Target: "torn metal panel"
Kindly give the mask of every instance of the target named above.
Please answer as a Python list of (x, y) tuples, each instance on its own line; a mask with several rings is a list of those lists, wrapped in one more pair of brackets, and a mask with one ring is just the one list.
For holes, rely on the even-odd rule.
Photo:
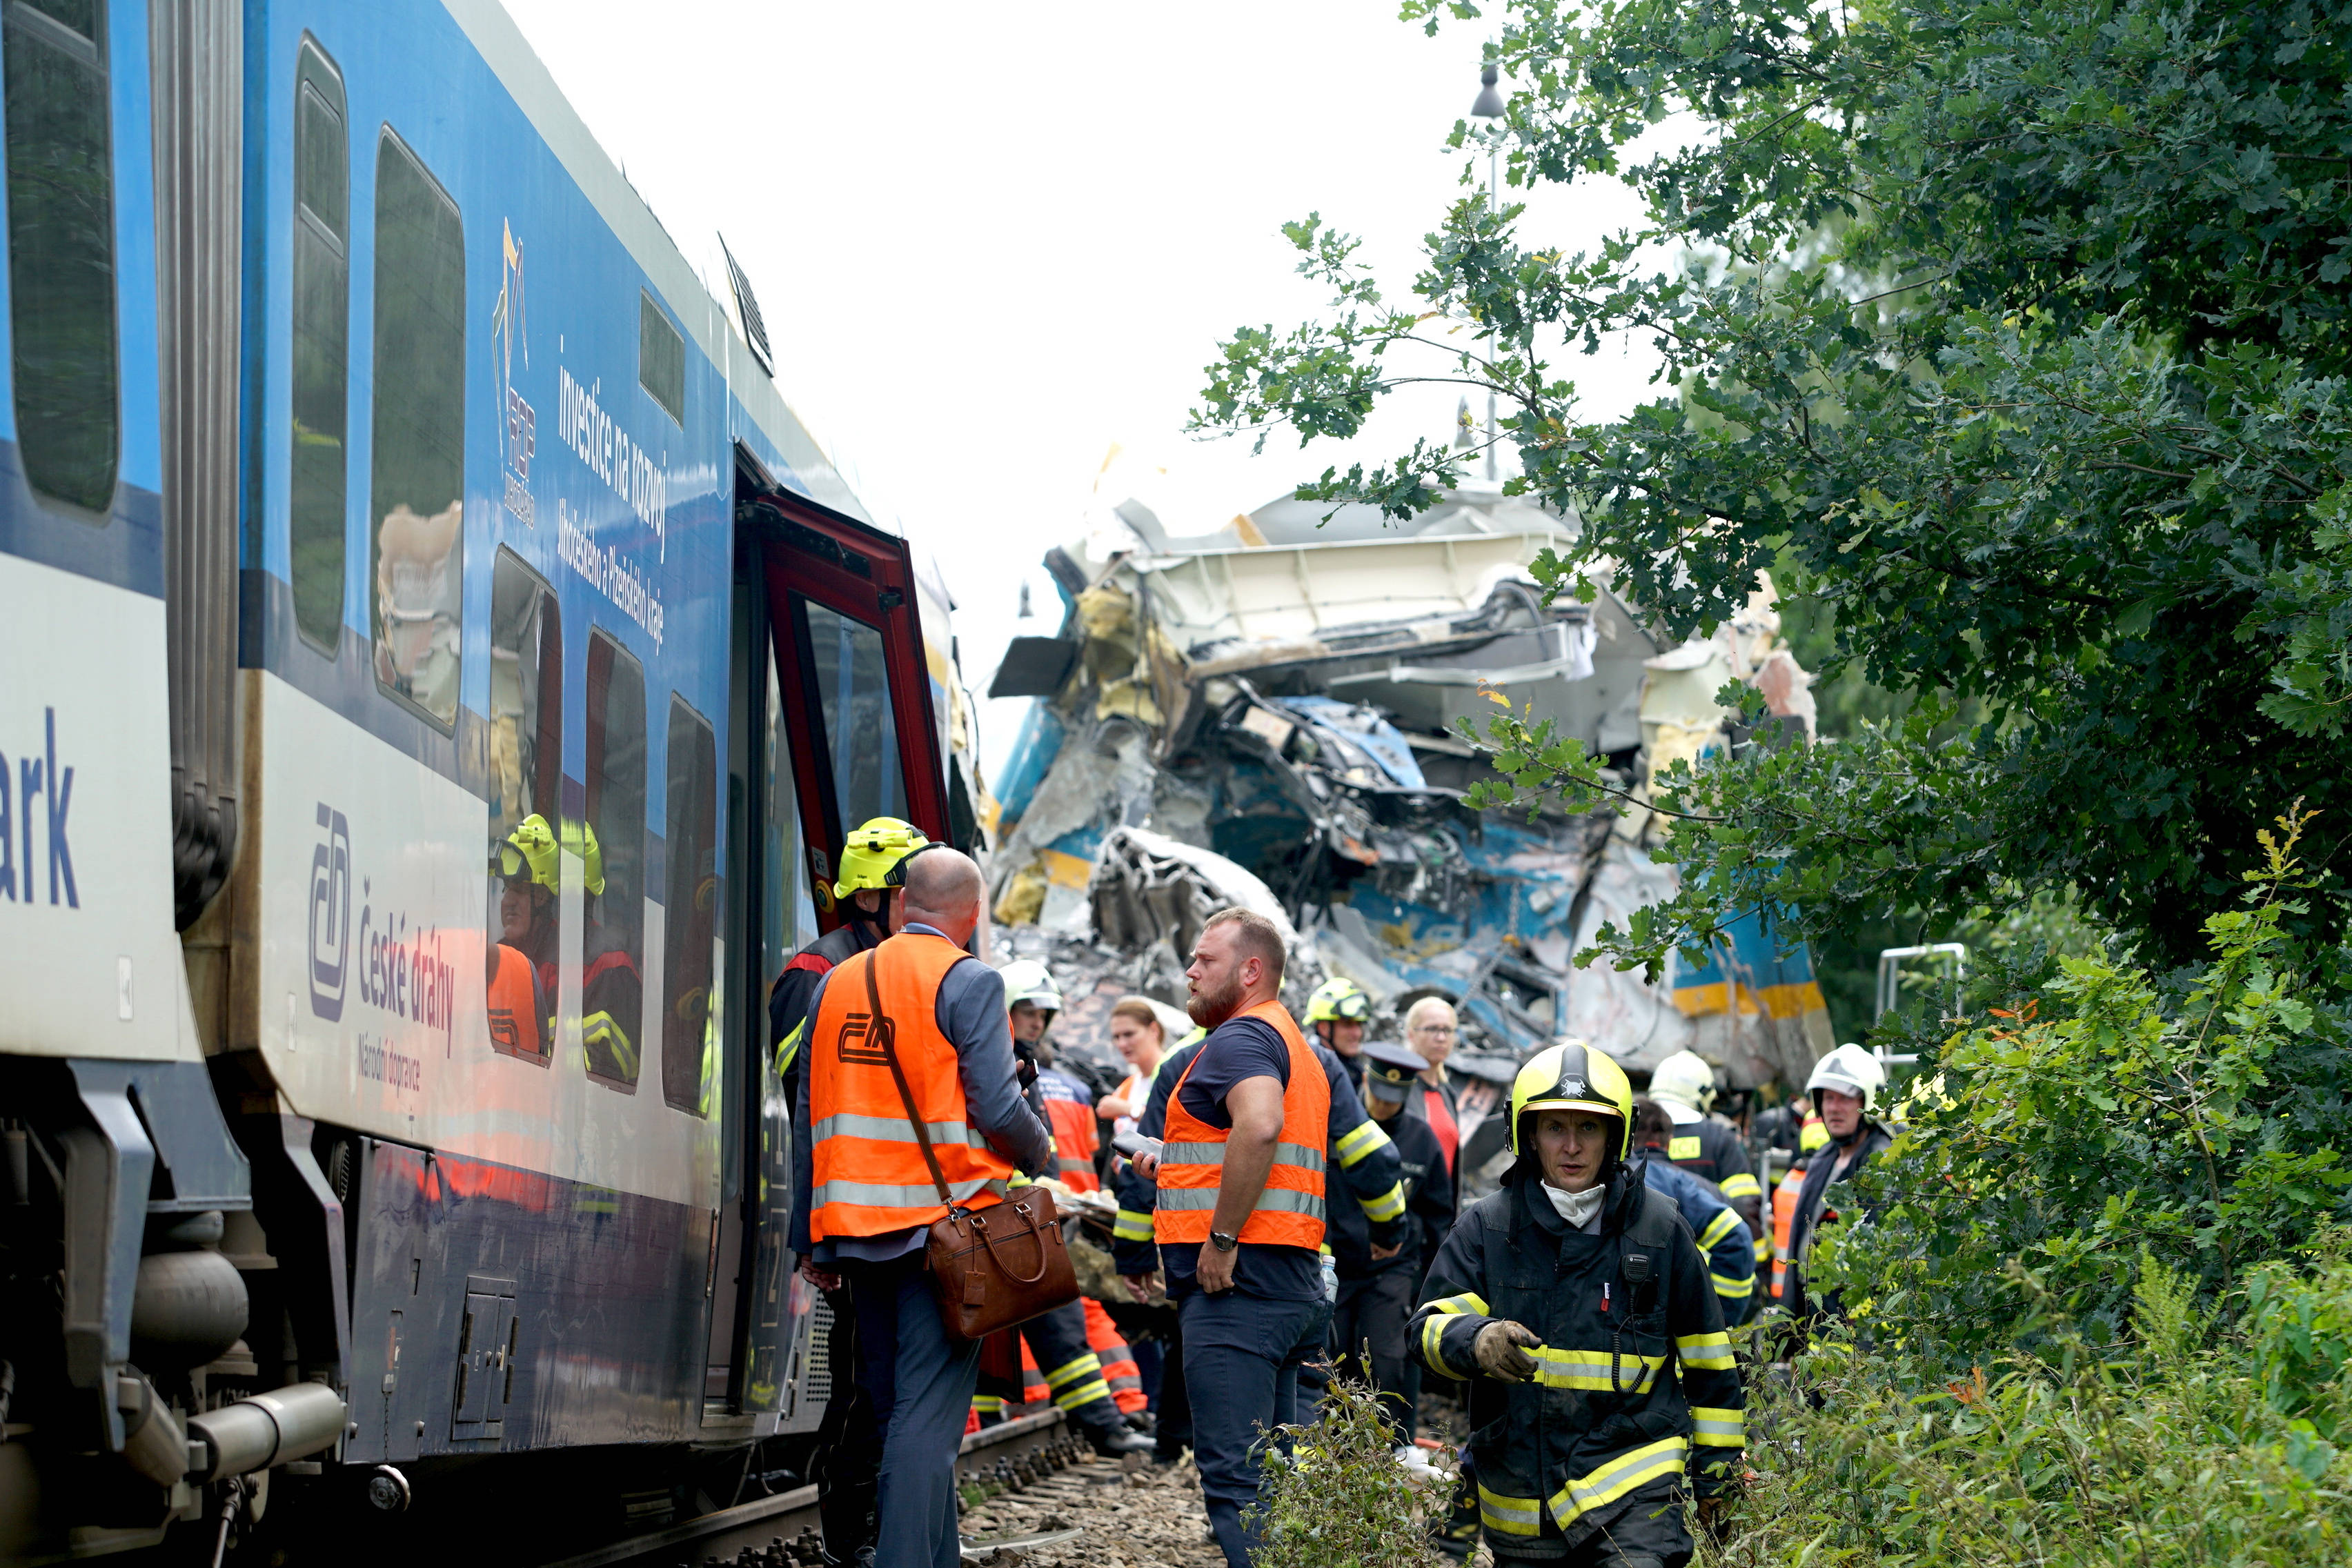
[[(1781, 646), (1768, 579), (1740, 617), (1709, 639), (1664, 650), (1645, 617), (1597, 580), (1591, 603), (1543, 603), (1527, 564), (1573, 526), (1495, 497), (1461, 497), (1409, 532), (1382, 528), (1362, 509), (1343, 508), (1325, 533), (1297, 503), (1282, 502), (1194, 539), (1172, 538), (1148, 506), (1123, 503), (1052, 562), (1070, 608), (1061, 634), (1076, 645), (1060, 685), (1037, 706), (1004, 772), (995, 916), (1126, 956), (1123, 988), (1181, 998), (1182, 968), (1202, 921), (1220, 902), (1243, 902), (1297, 927), (1292, 979), (1346, 974), (1392, 1016), (1424, 994), (1447, 997), (1462, 1013), (1465, 1048), (1516, 1059), (1561, 1036), (1582, 1036), (1641, 1071), (1678, 1049), (1698, 1048), (1741, 1084), (1786, 1076), (1813, 1031), (1802, 1009), (1785, 1030), (1759, 988), (1753, 1018), (1732, 989), (1720, 1014), (1602, 964), (1575, 970), (1574, 950), (1675, 891), (1674, 871), (1647, 859), (1661, 827), (1639, 803), (1645, 779), (1677, 757), (1698, 765), (1730, 744), (1716, 693), (1732, 680), (1756, 684), (1792, 728), (1808, 726), (1809, 679)], [(1472, 810), (1464, 793), (1492, 771), (1456, 727), (1495, 713), (1490, 693), (1610, 760), (1606, 776), (1636, 796), (1635, 808), (1576, 816)]]

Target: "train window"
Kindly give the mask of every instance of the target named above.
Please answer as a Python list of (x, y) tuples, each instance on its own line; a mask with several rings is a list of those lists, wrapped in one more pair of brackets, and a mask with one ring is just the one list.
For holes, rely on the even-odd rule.
[(109, 77), (105, 8), (96, 0), (9, 0), (0, 16), (0, 78), (5, 78), (11, 357), (20, 463), (33, 489), (95, 514), (87, 520), (103, 526), (114, 489), (120, 440)]
[(551, 1058), (549, 1025), (555, 1009), (555, 984), (562, 950), (559, 838), (562, 745), (562, 645), (559, 605), (551, 590), (509, 549), (500, 548), (493, 577), (488, 730), (492, 931), (496, 932), (488, 983), (489, 1029), (495, 1050), (543, 1063)]
[(341, 72), (307, 35), (299, 56), (294, 126), (291, 423), (289, 495), (290, 580), (296, 625), (304, 636), (332, 657), (339, 649), (344, 613), (348, 308), (348, 136)]
[(664, 995), (662, 1011), (662, 1078), (665, 1101), (675, 1108), (705, 1117), (711, 1113), (718, 1041), (709, 1033), (713, 980), (713, 936), (717, 906), (716, 821), (718, 780), (715, 739), (710, 724), (676, 695), (670, 706), (667, 745)]
[(591, 633), (585, 683), (585, 832), (570, 844), (583, 863), (584, 926), (582, 984), (582, 1034), (589, 1075), (601, 1082), (635, 1091), (644, 1038), (642, 963), (644, 833), (646, 806), (646, 715), (644, 674), (637, 660), (600, 630)]
[(836, 804), (844, 831), (877, 815), (905, 816), (906, 798), (898, 748), (894, 712), (880, 631), (814, 603), (806, 603), (814, 684), (821, 709)]
[(466, 308), (462, 223), (457, 204), (388, 127), (380, 139), (376, 177), (371, 507), (375, 540), (373, 580), (376, 674), (381, 686), (446, 728), (454, 722), (457, 700), (462, 587)]
[(769, 642), (765, 741), (765, 841), (761, 884), (765, 893), (761, 926), (766, 949), (762, 973), (771, 986), (801, 945), (801, 933), (815, 934), (815, 913), (809, 881), (810, 870), (802, 848), (794, 770), (772, 641)]
[(645, 389), (664, 410), (682, 426), (683, 413), (685, 360), (682, 334), (647, 291), (641, 290), (640, 333), (640, 381)]

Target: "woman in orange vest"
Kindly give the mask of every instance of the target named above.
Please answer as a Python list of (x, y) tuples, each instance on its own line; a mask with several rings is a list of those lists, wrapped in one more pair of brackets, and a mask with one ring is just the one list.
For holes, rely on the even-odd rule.
[[(1188, 977), (1192, 1021), (1211, 1031), (1183, 1071), (1168, 1102), (1164, 1144), (1155, 1166), (1154, 1235), (1179, 1313), (1196, 1458), (1212, 1529), (1231, 1568), (1246, 1568), (1260, 1539), (1243, 1514), (1259, 1500), (1262, 1435), (1297, 1418), (1298, 1369), (1320, 1354), (1330, 1315), (1318, 1255), (1323, 1235), (1330, 1082), (1278, 997), (1285, 964), (1284, 931), (1263, 915), (1229, 908), (1211, 915), (1196, 943)], [(1149, 1294), (1149, 1275), (1129, 1281), (1139, 1300)]]

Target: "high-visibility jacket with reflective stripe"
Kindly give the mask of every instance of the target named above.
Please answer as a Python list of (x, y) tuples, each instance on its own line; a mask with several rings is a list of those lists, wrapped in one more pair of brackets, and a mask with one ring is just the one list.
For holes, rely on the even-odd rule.
[(493, 1045), (501, 1051), (537, 1058), (545, 1055), (544, 1026), (548, 1003), (541, 998), (536, 969), (520, 950), (502, 943), (490, 945), (486, 987), (488, 1026)]
[[(1323, 1069), (1330, 1098), (1326, 1138), (1328, 1159), (1338, 1171), (1335, 1186), (1327, 1167), (1327, 1241), (1338, 1254), (1343, 1248), (1329, 1204), (1352, 1194), (1354, 1209), (1364, 1218), (1366, 1239), (1386, 1246), (1399, 1243), (1406, 1227), (1408, 1201), (1402, 1184), (1401, 1154), (1383, 1128), (1365, 1113), (1346, 1065), (1328, 1048), (1309, 1040), (1308, 1048)], [(1118, 1213), (1114, 1233), (1114, 1255), (1120, 1273), (1148, 1274), (1160, 1266), (1153, 1233), (1156, 1186), (1126, 1167), (1118, 1180)], [(1163, 1061), (1136, 1130), (1146, 1137), (1163, 1135), (1169, 1095), (1199, 1049), (1198, 1041), (1183, 1045)]]
[[(1254, 1019), (1273, 1028), (1288, 1051), (1289, 1073), (1283, 1098), (1283, 1124), (1265, 1182), (1238, 1233), (1241, 1242), (1318, 1248), (1325, 1233), (1325, 1150), (1330, 1093), (1323, 1071), (1289, 1014), (1277, 1000), (1267, 1000), (1240, 1010), (1234, 1018)], [(1159, 1244), (1206, 1242), (1210, 1235), (1230, 1130), (1212, 1126), (1184, 1109), (1181, 1078), (1167, 1104), (1165, 1140), (1159, 1166), (1154, 1232)], [(1183, 1071), (1187, 1080), (1202, 1058), (1197, 1054)], [(1201, 1054), (1214, 1047), (1213, 1035)]]
[(1785, 1301), (1790, 1278), (1791, 1228), (1801, 1199), (1806, 1166), (1797, 1165), (1783, 1174), (1772, 1195), (1772, 1255), (1770, 1293), (1774, 1301)]
[[(1702, 1497), (1720, 1487), (1744, 1443), (1744, 1398), (1717, 1295), (1691, 1230), (1670, 1198), (1622, 1171), (1614, 1177), (1600, 1235), (1563, 1230), (1533, 1213), (1524, 1177), (1469, 1207), (1438, 1249), (1408, 1332), (1414, 1352), (1430, 1370), (1465, 1385), (1483, 1523), (1495, 1533), (1529, 1538), (1556, 1531), (1573, 1542), (1634, 1490), (1690, 1472)], [(1510, 1385), (1479, 1374), (1473, 1347), (1479, 1330), (1503, 1319), (1522, 1323), (1539, 1336), (1533, 1378)], [(1630, 1283), (1627, 1257), (1648, 1257), (1649, 1284)]]
[(839, 965), (830, 977), (803, 1052), (808, 1089), (813, 1176), (810, 1219), (811, 1239), (877, 1235), (929, 1224), (944, 1211), (885, 1055), (878, 1048), (868, 1005), (867, 966), (877, 963), (880, 1002), (893, 1027), (896, 1056), (955, 1202), (971, 1208), (998, 1203), (1014, 1166), (969, 1124), (955, 1046), (938, 1029), (937, 989), (950, 969), (971, 956), (940, 936), (905, 932)]
[[(1741, 1136), (1735, 1128), (1710, 1116), (1701, 1115), (1697, 1120), (1675, 1123), (1664, 1154), (1675, 1165), (1717, 1185), (1754, 1236), (1762, 1234), (1764, 1216), (1762, 1187)], [(1670, 1107), (1680, 1115), (1692, 1114), (1685, 1107)]]
[(1760, 1305), (1756, 1296), (1756, 1273), (1752, 1236), (1740, 1214), (1726, 1201), (1717, 1186), (1674, 1163), (1660, 1160), (1654, 1150), (1645, 1166), (1646, 1184), (1674, 1199), (1685, 1223), (1692, 1228), (1728, 1327), (1744, 1323)]
[(1095, 1172), (1093, 1155), (1097, 1145), (1095, 1120), (1090, 1103), (1076, 1098), (1060, 1084), (1048, 1082), (1062, 1075), (1041, 1072), (1038, 1079), (1056, 1158), (1056, 1176), (1076, 1193), (1090, 1193), (1100, 1186)]

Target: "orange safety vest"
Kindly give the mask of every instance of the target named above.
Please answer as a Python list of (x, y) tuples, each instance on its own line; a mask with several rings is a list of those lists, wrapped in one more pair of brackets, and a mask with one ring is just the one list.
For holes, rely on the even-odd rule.
[(1100, 1189), (1092, 1157), (1096, 1145), (1092, 1108), (1071, 1100), (1047, 1098), (1045, 1102), (1055, 1152), (1058, 1178), (1075, 1193), (1090, 1193)]
[(868, 1005), (867, 969), (878, 961), (879, 1000), (892, 1025), (895, 1053), (955, 1202), (967, 1208), (984, 1208), (1000, 1201), (1014, 1166), (968, 1124), (956, 1049), (936, 1026), (936, 993), (950, 969), (971, 956), (941, 936), (903, 932), (831, 971), (803, 1057), (808, 1073), (813, 1170), (811, 1238), (877, 1236), (928, 1225), (943, 1214), (938, 1193), (884, 1053), (877, 1048)]
[[(1272, 999), (1241, 1009), (1235, 1019), (1255, 1019), (1274, 1029), (1288, 1049), (1289, 1076), (1283, 1101), (1284, 1122), (1265, 1185), (1238, 1235), (1241, 1242), (1319, 1248), (1325, 1232), (1325, 1173), (1329, 1103), (1329, 1082), (1288, 1012)], [(1211, 1126), (1186, 1111), (1181, 1101), (1182, 1086), (1206, 1051), (1195, 1054), (1168, 1101), (1164, 1141), (1158, 1174), (1154, 1234), (1157, 1243), (1206, 1243), (1211, 1232), (1229, 1130)]]
[(1805, 1176), (1805, 1168), (1799, 1166), (1787, 1171), (1774, 1190), (1772, 1199), (1772, 1270), (1770, 1293), (1775, 1301), (1782, 1300), (1790, 1274), (1790, 1243), (1793, 1221), (1799, 1207)]
[(487, 1009), (489, 1031), (494, 1047), (503, 1052), (537, 1057), (544, 1054), (532, 966), (520, 951), (506, 944), (491, 944), (487, 978)]

